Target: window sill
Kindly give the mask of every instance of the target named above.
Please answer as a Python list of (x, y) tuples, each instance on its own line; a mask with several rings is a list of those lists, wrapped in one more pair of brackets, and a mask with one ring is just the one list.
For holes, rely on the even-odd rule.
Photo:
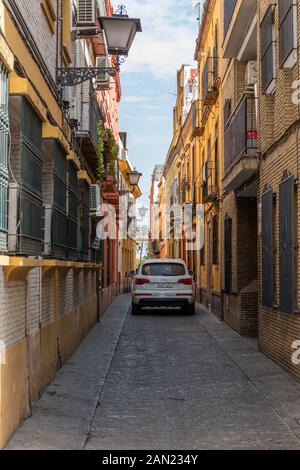
[(51, 2), (51, 0), (42, 0), (41, 2), (41, 6), (48, 23), (50, 29), (53, 35), (55, 34), (55, 30), (56, 14), (53, 6)]
[(263, 93), (263, 94), (268, 95), (273, 95), (275, 91), (276, 85), (276, 79), (273, 79), (269, 86), (266, 89)]
[(287, 70), (290, 69), (291, 69), (296, 65), (297, 61), (297, 49), (293, 49), (285, 61), (283, 62), (282, 67), (282, 68)]

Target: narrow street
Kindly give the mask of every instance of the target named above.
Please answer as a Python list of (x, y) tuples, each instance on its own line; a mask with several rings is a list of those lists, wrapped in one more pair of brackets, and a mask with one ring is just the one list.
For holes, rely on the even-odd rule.
[(77, 351), (60, 371), (33, 411), (33, 416), (24, 422), (9, 442), (6, 449), (182, 449), (300, 449), (300, 385), (289, 376), (277, 365), (257, 351), (256, 341), (243, 338), (198, 305), (196, 316), (185, 316), (180, 313), (155, 313), (132, 316), (129, 311), (130, 296), (122, 296), (117, 298), (104, 317), (101, 324), (96, 326)]

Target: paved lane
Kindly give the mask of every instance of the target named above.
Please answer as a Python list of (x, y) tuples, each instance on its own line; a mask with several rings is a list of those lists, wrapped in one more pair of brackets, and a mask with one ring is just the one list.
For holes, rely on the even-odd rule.
[[(128, 316), (112, 364), (94, 420), (86, 448), (90, 449), (121, 448), (185, 449), (254, 448), (300, 448), (299, 443), (291, 431), (243, 370), (233, 360), (202, 323), (202, 314), (199, 308), (196, 317), (177, 315), (142, 315), (138, 317)], [(251, 341), (239, 338), (234, 332), (235, 339), (240, 340), (260, 358), (261, 354), (256, 352)], [(261, 358), (267, 364), (271, 361)]]
[(7, 446), (11, 449), (194, 449), (300, 449), (300, 385), (257, 350), (255, 341), (242, 338), (207, 312), (198, 307), (196, 317), (177, 314), (146, 314), (134, 317), (127, 313), (130, 302), (128, 295), (116, 300), (100, 326), (95, 329), (67, 364), (62, 369), (35, 409), (33, 416), (23, 424)]

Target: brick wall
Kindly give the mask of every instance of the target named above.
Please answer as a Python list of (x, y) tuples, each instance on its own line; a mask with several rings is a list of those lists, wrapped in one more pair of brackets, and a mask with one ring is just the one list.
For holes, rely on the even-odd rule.
[(23, 339), (25, 335), (26, 326), (25, 322), (26, 302), (26, 293), (25, 284), (21, 282), (14, 282), (8, 283), (5, 281), (2, 269), (0, 269), (0, 296), (1, 300), (0, 307), (0, 337), (7, 347), (10, 347)]
[[(261, 227), (259, 227), (259, 332), (259, 346), (262, 351), (285, 368), (300, 381), (300, 367), (292, 364), (292, 343), (300, 338), (300, 314), (287, 315), (280, 312), (278, 308), (280, 291), (279, 276), (279, 187), (284, 171), (288, 170), (295, 178), (299, 180), (299, 131), (295, 130), (290, 133), (285, 132), (296, 122), (300, 115), (298, 106), (292, 104), (292, 82), (299, 78), (299, 60), (292, 70), (279, 69), (278, 37), (277, 36), (276, 49), (276, 88), (273, 96), (266, 96), (262, 94), (261, 86), (259, 82), (259, 112), (260, 134), (260, 149), (262, 154), (260, 170), (259, 201), (261, 205), (261, 198), (265, 185), (269, 184), (277, 196), (274, 202), (274, 253), (273, 257), (274, 263), (274, 309), (269, 309), (262, 306), (261, 279)], [(296, 254), (296, 291), (299, 305), (299, 293), (300, 289), (299, 276), (300, 259), (298, 250)], [(271, 1), (264, 0), (258, 3), (258, 11), (260, 20), (271, 3)], [(296, 221), (299, 234), (300, 214), (298, 209), (300, 206), (300, 193), (297, 187), (296, 194)], [(300, 5), (297, 1), (298, 19), (298, 44), (300, 40)], [(275, 8), (275, 29), (278, 35), (278, 8)]]
[[(53, 34), (49, 26), (48, 22), (41, 6), (41, 0), (17, 0), (16, 3), (18, 7), (19, 11), (26, 23), (43, 59), (46, 64), (53, 79), (55, 79), (56, 67), (56, 32)], [(53, 0), (52, 3), (56, 13), (57, 1)]]
[(72, 270), (65, 276), (61, 275), (55, 279), (54, 275), (45, 279), (41, 278), (40, 268), (35, 268), (28, 274), (26, 282), (6, 282), (4, 276), (2, 269), (0, 269), (0, 295), (1, 299), (0, 312), (0, 339), (5, 342), (7, 347), (13, 346), (26, 337), (37, 332), (40, 328), (52, 323), (55, 321), (55, 316), (66, 314), (87, 304), (96, 297), (96, 275), (95, 271), (80, 271), (80, 274)]

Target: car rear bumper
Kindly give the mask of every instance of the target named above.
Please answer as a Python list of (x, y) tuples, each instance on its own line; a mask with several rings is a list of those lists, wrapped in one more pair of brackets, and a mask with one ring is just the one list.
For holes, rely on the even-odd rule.
[(159, 307), (177, 307), (191, 305), (195, 303), (195, 299), (193, 294), (175, 294), (171, 296), (167, 296), (154, 294), (148, 295), (137, 294), (133, 294), (132, 299), (133, 303), (140, 306)]

